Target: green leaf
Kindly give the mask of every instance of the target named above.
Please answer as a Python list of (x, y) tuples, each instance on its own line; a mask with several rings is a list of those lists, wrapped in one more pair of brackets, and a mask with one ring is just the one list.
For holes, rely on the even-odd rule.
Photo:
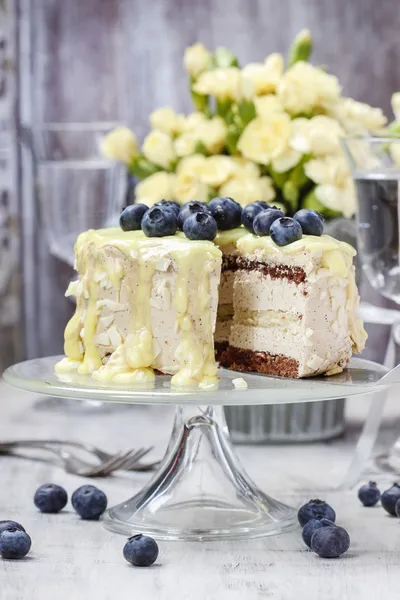
[(274, 170), (271, 165), (269, 170), (269, 174), (272, 178), (276, 186), (281, 189), (285, 183), (288, 177), (288, 173), (279, 173)]
[(234, 66), (238, 67), (238, 60), (236, 56), (227, 48), (223, 47), (218, 47), (213, 54), (213, 64), (215, 68), (228, 68)]
[(400, 135), (400, 121), (396, 120), (394, 121), (388, 125), (388, 135), (391, 137), (399, 137)]
[(206, 156), (209, 154), (207, 148), (203, 142), (199, 140), (196, 143), (194, 153), (199, 154)]
[(232, 102), (230, 99), (220, 100), (216, 99), (216, 111), (217, 115), (225, 119), (227, 119), (229, 114), (232, 112)]
[(299, 197), (299, 190), (296, 186), (292, 181), (288, 180), (284, 184), (282, 188), (283, 197), (290, 206), (291, 209), (294, 213), (297, 209)]
[(296, 37), (293, 42), (289, 50), (288, 61), (288, 65), (289, 67), (293, 65), (299, 61), (308, 61), (312, 51), (312, 40), (311, 35), (309, 31), (304, 28)]
[(129, 173), (134, 175), (141, 180), (146, 178), (163, 169), (150, 162), (142, 156), (137, 156), (132, 162), (129, 166)]
[(245, 126), (252, 121), (256, 116), (256, 111), (254, 103), (251, 101), (246, 100), (242, 100), (242, 101), (238, 103), (238, 112), (240, 119)]
[(208, 195), (208, 202), (209, 202), (214, 198), (218, 196), (218, 192), (217, 188), (209, 186)]
[(202, 112), (207, 116), (209, 117), (211, 114), (209, 104), (209, 97), (210, 96), (206, 95), (199, 94), (193, 90), (193, 88), (190, 90), (193, 103), (197, 111)]
[(290, 181), (298, 188), (300, 188), (306, 184), (309, 180), (305, 172), (304, 168), (304, 164), (308, 161), (310, 157), (306, 154), (301, 160), (292, 170), (289, 177)]
[(230, 154), (237, 154), (237, 144), (239, 139), (242, 132), (240, 128), (239, 128), (234, 125), (232, 125), (228, 127), (228, 131), (226, 139), (225, 145), (227, 149)]
[(303, 208), (316, 211), (328, 218), (333, 218), (341, 215), (341, 213), (328, 208), (321, 203), (318, 199), (315, 194), (315, 188), (309, 192), (309, 193), (305, 198), (302, 204)]

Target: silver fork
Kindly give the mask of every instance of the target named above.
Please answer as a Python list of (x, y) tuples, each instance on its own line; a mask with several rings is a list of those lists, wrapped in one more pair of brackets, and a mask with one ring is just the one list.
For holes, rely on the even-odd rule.
[(26, 444), (13, 443), (11, 449), (10, 445), (0, 445), (0, 452), (10, 452), (19, 447), (34, 447), (49, 451), (56, 455), (61, 461), (66, 471), (69, 473), (87, 477), (104, 477), (122, 468), (131, 468), (141, 458), (151, 450), (151, 448), (142, 448), (138, 450), (131, 450), (124, 452), (119, 452), (109, 457), (106, 461), (102, 461), (99, 465), (94, 465), (82, 459), (71, 452), (63, 448), (56, 448), (46, 444), (41, 445), (29, 446)]
[[(0, 452), (14, 449), (20, 447), (30, 447), (39, 448), (53, 446), (68, 446), (81, 449), (88, 453), (96, 456), (100, 461), (105, 462), (112, 458), (114, 455), (103, 450), (92, 444), (67, 440), (51, 439), (45, 440), (31, 439), (26, 439), (24, 440), (8, 441), (0, 442)], [(160, 461), (154, 461), (150, 463), (141, 463), (137, 462), (128, 467), (124, 465), (123, 470), (144, 471), (151, 470), (158, 466)], [(148, 452), (154, 448), (152, 447), (148, 448)]]

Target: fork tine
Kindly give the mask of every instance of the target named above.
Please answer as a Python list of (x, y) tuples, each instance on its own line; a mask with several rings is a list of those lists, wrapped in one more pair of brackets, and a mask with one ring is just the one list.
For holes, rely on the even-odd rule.
[(116, 464), (117, 466), (122, 458), (126, 453), (121, 452), (117, 452), (116, 454), (111, 457), (106, 461), (95, 467), (91, 471), (91, 476), (102, 476), (106, 475), (114, 470)]
[(120, 452), (114, 457), (109, 461), (102, 465), (101, 474), (105, 476), (115, 471), (120, 469), (126, 462), (130, 461), (131, 457), (134, 452), (135, 451), (131, 450), (126, 452)]
[(140, 461), (141, 458), (147, 454), (152, 449), (150, 448), (142, 448), (138, 450), (124, 466), (124, 470), (129, 470)]

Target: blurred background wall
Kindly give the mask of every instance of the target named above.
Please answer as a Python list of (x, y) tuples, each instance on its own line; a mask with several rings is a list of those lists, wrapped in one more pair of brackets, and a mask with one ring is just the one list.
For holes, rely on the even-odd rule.
[[(169, 104), (178, 110), (188, 110), (190, 102), (182, 60), (185, 47), (199, 40), (210, 48), (225, 44), (237, 54), (241, 63), (260, 60), (273, 51), (285, 53), (293, 37), (305, 26), (311, 30), (314, 41), (313, 63), (329, 66), (329, 70), (338, 76), (346, 95), (381, 107), (390, 115), (390, 97), (393, 91), (400, 90), (400, 13), (398, 0), (379, 2), (372, 0), (246, 0), (106, 0), (11, 0), (8, 4), (8, 19), (3, 18), (0, 30), (8, 26), (18, 63), (18, 125), (21, 142), (21, 162), (20, 195), (23, 218), (21, 275), (24, 283), (23, 312), (25, 327), (25, 353), (28, 357), (58, 353), (62, 350), (62, 335), (65, 322), (74, 307), (63, 298), (64, 290), (72, 275), (71, 269), (50, 255), (40, 230), (40, 216), (34, 192), (34, 165), (32, 160), (31, 128), (33, 123), (53, 122), (126, 121), (142, 139), (146, 132), (148, 114), (156, 107)], [(379, 333), (379, 344), (385, 345)]]

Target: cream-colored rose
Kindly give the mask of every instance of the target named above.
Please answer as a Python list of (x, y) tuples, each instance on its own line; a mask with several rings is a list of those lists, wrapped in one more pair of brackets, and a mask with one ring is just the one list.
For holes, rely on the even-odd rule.
[(193, 78), (197, 78), (201, 73), (207, 69), (211, 59), (211, 55), (202, 43), (197, 43), (185, 49), (184, 58), (184, 66), (186, 70)]
[(196, 140), (191, 133), (185, 133), (182, 135), (177, 137), (174, 141), (174, 149), (177, 157), (187, 157), (191, 155), (195, 152), (196, 146)]
[(203, 143), (207, 150), (211, 154), (219, 154), (224, 147), (227, 134), (227, 127), (225, 122), (222, 118), (217, 116), (206, 120), (195, 128), (192, 134), (195, 139)]
[(346, 217), (350, 217), (355, 213), (356, 203), (355, 190), (349, 170), (345, 160), (343, 156), (329, 156), (324, 158), (312, 160), (305, 164), (305, 172), (308, 177), (317, 184), (315, 191), (316, 197), (322, 204), (328, 208), (342, 213)]
[(247, 160), (244, 158), (235, 156), (231, 158), (235, 166), (235, 169), (233, 177), (236, 179), (245, 178), (251, 178), (256, 179), (260, 177), (260, 169), (258, 165), (252, 161)]
[(172, 137), (182, 132), (185, 127), (185, 117), (180, 114), (176, 114), (171, 107), (162, 107), (152, 112), (150, 116), (150, 122), (153, 129), (161, 131)]
[(182, 204), (190, 201), (207, 202), (208, 198), (208, 186), (197, 176), (185, 172), (177, 175), (175, 184), (173, 197)]
[(175, 174), (160, 171), (139, 182), (135, 189), (135, 195), (137, 203), (142, 203), (151, 206), (157, 202), (161, 201), (163, 199), (172, 199), (173, 197), (176, 180)]
[(279, 99), (287, 111), (292, 114), (307, 113), (315, 108), (324, 107), (329, 104), (336, 102), (339, 97), (341, 88), (336, 77), (328, 74), (320, 69), (300, 60), (294, 64), (282, 77), (278, 84), (277, 93)]
[(387, 123), (387, 119), (380, 108), (375, 108), (361, 102), (356, 101), (350, 98), (344, 98), (330, 107), (329, 112), (333, 117), (340, 121), (346, 131), (351, 134), (357, 134), (380, 133)]
[(316, 156), (323, 156), (331, 154), (341, 154), (342, 150), (340, 144), (340, 139), (345, 133), (343, 129), (337, 121), (327, 116), (321, 115), (311, 119), (301, 118), (292, 120), (292, 135), (289, 143), (290, 147), (304, 154), (310, 153)]
[(271, 94), (254, 98), (254, 103), (256, 110), (257, 115), (267, 120), (272, 113), (280, 112), (284, 112), (284, 109), (280, 101), (276, 95)]
[(267, 57), (264, 63), (248, 63), (242, 70), (242, 75), (250, 80), (254, 87), (256, 96), (275, 92), (279, 81), (281, 78), (283, 73), (284, 65), (283, 57), (279, 54), (272, 54), (268, 57)]
[(188, 174), (192, 176), (196, 176), (200, 178), (203, 170), (206, 164), (206, 156), (199, 154), (193, 154), (182, 159), (178, 164), (176, 170), (176, 174), (179, 175)]
[(176, 157), (173, 141), (170, 136), (160, 131), (151, 131), (144, 141), (142, 149), (144, 156), (151, 162), (167, 170)]
[(272, 201), (275, 196), (275, 192), (272, 181), (268, 176), (256, 178), (250, 177), (246, 178), (241, 176), (239, 179), (234, 178), (230, 180), (221, 187), (219, 191), (220, 196), (231, 197), (243, 206), (252, 202), (262, 200), (268, 202)]
[(128, 164), (138, 155), (138, 146), (136, 138), (132, 131), (126, 127), (119, 127), (104, 136), (100, 143), (100, 148), (105, 157), (123, 162)]
[(201, 180), (213, 187), (218, 187), (225, 183), (235, 172), (236, 165), (230, 157), (221, 155), (216, 155), (207, 158), (200, 171)]
[(301, 153), (289, 147), (289, 142), (291, 135), (291, 124), (290, 117), (285, 113), (272, 113), (268, 119), (256, 118), (247, 125), (239, 139), (237, 147), (244, 157), (250, 160), (266, 165), (272, 164), (273, 168), (279, 172), (285, 172), (297, 164), (301, 157)]
[(390, 144), (390, 152), (393, 163), (397, 168), (400, 168), (400, 140), (397, 141), (397, 142)]
[(397, 93), (393, 93), (391, 100), (391, 104), (393, 112), (397, 121), (400, 121), (400, 92), (395, 92)]
[(213, 95), (220, 100), (236, 100), (240, 95), (240, 83), (241, 75), (240, 70), (236, 67), (230, 67), (228, 68), (219, 68), (204, 72), (199, 77), (193, 87), (195, 92), (204, 95)]
[(200, 112), (193, 112), (188, 115), (185, 120), (184, 127), (183, 131), (186, 132), (190, 133), (192, 132), (203, 123), (208, 120), (204, 113)]

